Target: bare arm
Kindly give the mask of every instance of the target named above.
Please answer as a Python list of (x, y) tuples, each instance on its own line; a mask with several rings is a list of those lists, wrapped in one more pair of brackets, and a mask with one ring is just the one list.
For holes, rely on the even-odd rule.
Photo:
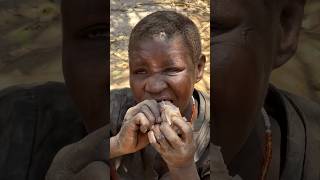
[(121, 152), (119, 148), (117, 137), (118, 136), (114, 136), (110, 138), (110, 151), (109, 158), (111, 159), (122, 156), (125, 154)]

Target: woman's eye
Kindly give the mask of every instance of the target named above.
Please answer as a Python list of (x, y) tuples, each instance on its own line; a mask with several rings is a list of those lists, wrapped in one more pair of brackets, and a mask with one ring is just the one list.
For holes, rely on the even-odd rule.
[(147, 71), (143, 69), (137, 69), (139, 70), (135, 70), (134, 73), (135, 74), (141, 74), (139, 75), (147, 74)]
[(84, 29), (79, 32), (79, 37), (87, 39), (96, 40), (105, 40), (107, 39), (109, 35), (109, 30), (108, 32), (107, 25), (105, 24), (97, 24), (88, 27)]
[(182, 71), (182, 69), (173, 67), (174, 68), (168, 68), (164, 71), (169, 74), (174, 74), (178, 73)]

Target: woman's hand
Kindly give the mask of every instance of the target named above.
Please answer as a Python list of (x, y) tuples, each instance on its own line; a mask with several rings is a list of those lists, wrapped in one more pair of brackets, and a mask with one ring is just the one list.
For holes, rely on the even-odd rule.
[(161, 112), (161, 116), (162, 122), (153, 126), (151, 130), (148, 133), (148, 137), (151, 144), (160, 154), (168, 166), (170, 178), (172, 180), (196, 180), (200, 179), (197, 170), (196, 166), (194, 162), (194, 157), (196, 149), (193, 139), (193, 133), (191, 125), (185, 118), (181, 116), (179, 109), (169, 102), (160, 102)]
[(111, 138), (110, 145), (110, 158), (114, 158), (114, 157), (126, 154), (133, 153), (143, 148), (149, 144), (148, 136), (146, 132), (151, 129), (154, 124), (160, 120), (160, 109), (158, 103), (154, 100), (145, 100), (133, 107), (129, 108), (125, 116), (120, 132), (116, 136)]
[(182, 168), (188, 166), (192, 166), (194, 163), (194, 156), (196, 149), (193, 139), (193, 134), (192, 130), (191, 125), (187, 122), (181, 117), (180, 118), (176, 117), (176, 118), (171, 119), (172, 124), (178, 128), (182, 135), (181, 134), (181, 138), (174, 129), (166, 122), (162, 122), (161, 125), (155, 125), (152, 130), (148, 132), (148, 137), (151, 144), (160, 154), (167, 164), (169, 169), (174, 168)]

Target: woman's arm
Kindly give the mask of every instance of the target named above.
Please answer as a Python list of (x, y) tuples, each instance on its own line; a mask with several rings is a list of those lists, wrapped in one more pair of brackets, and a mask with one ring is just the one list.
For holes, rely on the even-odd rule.
[(120, 151), (120, 150), (118, 141), (117, 136), (114, 136), (110, 138), (110, 151), (109, 158), (111, 159), (122, 156), (125, 154)]
[(200, 180), (195, 163), (192, 163), (191, 165), (184, 167), (177, 168), (169, 167), (169, 175), (170, 173), (171, 180)]

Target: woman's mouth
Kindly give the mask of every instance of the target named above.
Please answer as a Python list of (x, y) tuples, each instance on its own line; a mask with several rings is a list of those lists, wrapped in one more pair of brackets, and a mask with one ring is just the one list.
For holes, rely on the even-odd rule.
[(173, 100), (168, 98), (160, 98), (155, 100), (159, 103), (164, 101), (168, 101), (172, 103), (173, 103)]

